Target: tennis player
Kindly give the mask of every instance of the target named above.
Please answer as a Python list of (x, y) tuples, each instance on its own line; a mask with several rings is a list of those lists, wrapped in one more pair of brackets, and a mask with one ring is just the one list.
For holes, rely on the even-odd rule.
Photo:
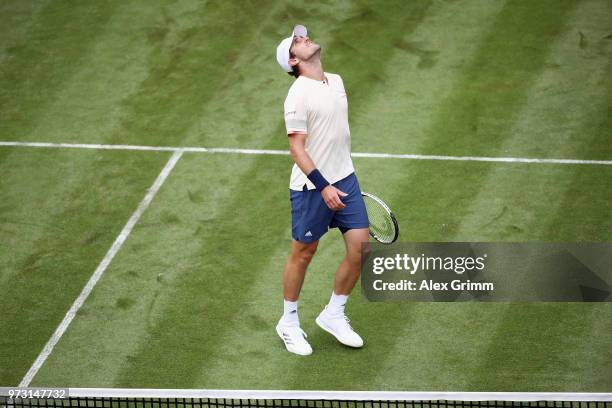
[(320, 58), (321, 47), (310, 39), (304, 26), (296, 25), (291, 36), (281, 41), (277, 48), (277, 61), (284, 70), (296, 78), (289, 90), (284, 105), (285, 121), (291, 156), (294, 162), (290, 180), (290, 194), (292, 221), (292, 247), (284, 271), (284, 312), (276, 328), (288, 351), (300, 355), (308, 355), (313, 352), (298, 319), (298, 300), (307, 268), (315, 253), (320, 239), (330, 228), (338, 228), (343, 235), (347, 252), (336, 272), (331, 299), (316, 319), (317, 324), (344, 345), (357, 348), (363, 346), (363, 340), (351, 327), (345, 313), (345, 306), (349, 296), (359, 277), (362, 251), (361, 243), (369, 241), (369, 224), (365, 206), (350, 155), (350, 136), (347, 98), (341, 77), (336, 74), (324, 72)]

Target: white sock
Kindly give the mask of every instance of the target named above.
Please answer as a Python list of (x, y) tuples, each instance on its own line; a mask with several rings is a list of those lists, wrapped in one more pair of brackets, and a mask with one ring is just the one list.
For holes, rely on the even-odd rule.
[(328, 313), (336, 315), (339, 314), (344, 314), (345, 306), (348, 300), (348, 295), (338, 295), (333, 292), (329, 303), (327, 306)]
[(284, 311), (282, 319), (284, 323), (289, 324), (299, 324), (298, 311), (297, 313), (298, 305), (298, 301), (292, 301), (284, 300)]

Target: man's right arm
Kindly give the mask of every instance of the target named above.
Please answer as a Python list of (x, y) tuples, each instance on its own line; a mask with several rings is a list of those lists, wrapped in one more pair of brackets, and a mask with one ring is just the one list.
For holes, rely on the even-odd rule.
[[(291, 157), (304, 174), (309, 175), (316, 169), (316, 166), (306, 150), (305, 145), (307, 134), (303, 132), (293, 132), (288, 134)], [(346, 207), (342, 202), (340, 198), (348, 195), (330, 184), (322, 189), (321, 192), (323, 198), (328, 207), (333, 210), (339, 210)]]

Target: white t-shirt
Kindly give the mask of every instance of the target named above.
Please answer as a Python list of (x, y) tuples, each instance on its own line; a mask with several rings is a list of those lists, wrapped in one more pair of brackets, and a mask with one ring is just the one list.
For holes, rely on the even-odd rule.
[[(350, 154), (350, 133), (348, 121), (348, 105), (346, 93), (340, 76), (332, 73), (325, 73), (329, 84), (302, 76), (297, 78), (289, 90), (284, 104), (285, 122), (288, 134), (296, 131), (307, 133), (305, 149), (323, 176), (332, 184), (344, 178), (353, 173), (354, 169)], [(302, 191), (304, 183), (310, 191), (315, 188), (298, 166), (294, 163), (290, 181), (290, 189)]]

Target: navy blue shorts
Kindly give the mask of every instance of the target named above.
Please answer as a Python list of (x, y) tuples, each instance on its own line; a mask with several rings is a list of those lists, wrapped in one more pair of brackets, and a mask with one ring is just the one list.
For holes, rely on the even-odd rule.
[(366, 209), (357, 178), (353, 173), (332, 185), (349, 195), (340, 198), (346, 207), (338, 211), (331, 210), (324, 201), (321, 193), (317, 190), (307, 190), (305, 185), (303, 191), (290, 190), (290, 196), (292, 212), (292, 237), (299, 242), (306, 243), (317, 241), (331, 228), (339, 228), (343, 233), (350, 229), (363, 228), (369, 228), (369, 223)]

